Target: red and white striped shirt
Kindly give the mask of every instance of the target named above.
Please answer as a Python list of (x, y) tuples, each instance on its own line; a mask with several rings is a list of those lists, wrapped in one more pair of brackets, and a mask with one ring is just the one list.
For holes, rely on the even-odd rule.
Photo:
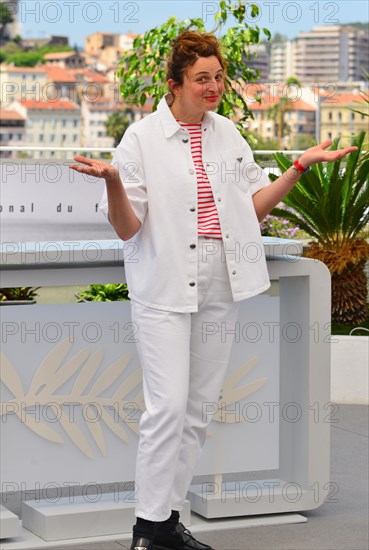
[(211, 186), (204, 168), (202, 158), (202, 132), (201, 123), (188, 124), (178, 121), (180, 125), (188, 131), (190, 136), (191, 152), (196, 171), (198, 196), (198, 234), (214, 238), (222, 239), (220, 224)]

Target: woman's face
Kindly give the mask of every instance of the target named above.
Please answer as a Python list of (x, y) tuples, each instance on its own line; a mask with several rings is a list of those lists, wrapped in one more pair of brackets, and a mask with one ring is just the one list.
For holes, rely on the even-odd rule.
[(214, 110), (219, 104), (224, 92), (224, 72), (216, 56), (201, 57), (196, 60), (195, 64), (189, 67), (184, 75), (184, 81), (182, 85), (175, 85), (173, 89), (173, 81), (168, 82), (174, 93), (174, 102), (178, 101), (181, 107), (181, 111), (189, 114), (198, 115), (210, 110)]

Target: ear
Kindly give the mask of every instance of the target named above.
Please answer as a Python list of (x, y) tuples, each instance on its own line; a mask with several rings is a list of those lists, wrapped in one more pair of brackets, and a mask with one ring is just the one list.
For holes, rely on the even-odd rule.
[(168, 79), (167, 84), (170, 90), (174, 95), (178, 95), (178, 93), (180, 89), (180, 85), (177, 83), (172, 79)]

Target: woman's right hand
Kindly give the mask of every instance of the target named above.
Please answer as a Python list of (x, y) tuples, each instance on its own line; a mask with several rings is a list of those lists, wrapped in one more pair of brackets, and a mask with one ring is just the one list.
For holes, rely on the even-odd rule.
[(78, 155), (74, 157), (75, 162), (79, 162), (82, 164), (74, 165), (70, 165), (69, 168), (78, 172), (83, 173), (87, 175), (105, 179), (105, 180), (114, 181), (114, 180), (119, 181), (119, 173), (117, 169), (107, 162), (99, 160), (91, 159)]

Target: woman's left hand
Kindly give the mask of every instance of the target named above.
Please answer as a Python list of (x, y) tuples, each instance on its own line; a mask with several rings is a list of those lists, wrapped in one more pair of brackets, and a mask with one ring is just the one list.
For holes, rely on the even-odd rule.
[(335, 150), (326, 151), (325, 149), (329, 147), (332, 143), (331, 139), (324, 142), (308, 149), (303, 153), (299, 159), (300, 164), (305, 168), (307, 168), (310, 166), (319, 162), (333, 162), (358, 149), (356, 146), (351, 146), (346, 148)]

